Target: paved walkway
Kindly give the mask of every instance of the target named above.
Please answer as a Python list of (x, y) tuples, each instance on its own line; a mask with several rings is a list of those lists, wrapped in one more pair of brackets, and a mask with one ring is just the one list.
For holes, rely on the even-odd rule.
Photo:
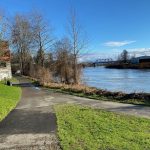
[(34, 87), (28, 80), (20, 78), (20, 82), (21, 82), (20, 86), (22, 87), (22, 96), (21, 100), (15, 110), (11, 112), (5, 120), (0, 123), (0, 150), (2, 149), (27, 150), (57, 150), (57, 139), (55, 134), (56, 132), (56, 119), (51, 103), (51, 93), (48, 93), (43, 90), (40, 90)]
[(11, 112), (8, 116), (4, 121), (0, 123), (0, 149), (19, 149), (17, 150), (23, 149), (23, 150), (27, 149), (38, 150), (38, 149), (51, 150), (60, 149), (56, 146), (58, 142), (56, 136), (56, 117), (53, 109), (53, 105), (57, 104), (72, 103), (78, 104), (86, 106), (90, 106), (96, 108), (105, 109), (111, 111), (133, 115), (148, 118), (150, 118), (150, 107), (139, 106), (135, 105), (101, 101), (94, 100), (68, 95), (57, 93), (55, 93), (47, 89), (34, 87), (28, 80), (23, 78), (19, 78), (20, 80), (20, 85), (22, 88), (22, 96), (21, 100), (15, 110)]

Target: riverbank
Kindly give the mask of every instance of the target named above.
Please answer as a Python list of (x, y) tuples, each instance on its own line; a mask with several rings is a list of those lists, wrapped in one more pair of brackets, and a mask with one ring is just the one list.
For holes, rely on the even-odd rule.
[(105, 68), (118, 69), (150, 69), (150, 65), (148, 64), (130, 64), (126, 63), (128, 64), (109, 64), (105, 66)]
[(94, 87), (90, 87), (83, 85), (70, 85), (58, 83), (38, 83), (40, 82), (36, 79), (29, 77), (25, 77), (31, 79), (32, 79), (36, 85), (45, 87), (56, 92), (61, 92), (67, 94), (76, 95), (74, 96), (84, 97), (92, 99), (107, 101), (112, 101), (116, 102), (132, 104), (136, 104), (150, 106), (150, 93), (129, 93), (129, 94), (121, 92), (111, 92), (106, 90), (98, 89)]
[(89, 87), (82, 85), (69, 85), (53, 83), (46, 83), (48, 84), (44, 84), (43, 86), (51, 89), (56, 91), (57, 92), (62, 92), (67, 94), (76, 95), (74, 96), (84, 97), (92, 99), (108, 101), (112, 101), (116, 102), (132, 104), (138, 104), (143, 105), (150, 106), (150, 94), (148, 93), (132, 93), (128, 94), (121, 92), (111, 92), (106, 90), (98, 89), (90, 87)]

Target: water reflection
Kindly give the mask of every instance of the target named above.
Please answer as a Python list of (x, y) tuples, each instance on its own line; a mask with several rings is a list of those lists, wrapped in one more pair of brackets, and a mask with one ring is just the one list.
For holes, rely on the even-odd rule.
[(107, 69), (103, 67), (97, 67), (95, 68), (89, 67), (83, 69), (83, 74), (82, 81), (89, 86), (105, 89), (112, 91), (122, 91), (127, 93), (134, 92), (150, 92), (150, 70), (145, 70), (127, 69)]

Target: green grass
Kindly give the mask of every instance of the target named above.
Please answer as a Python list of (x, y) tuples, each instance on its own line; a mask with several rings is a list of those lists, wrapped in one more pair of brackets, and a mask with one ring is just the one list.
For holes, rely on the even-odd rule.
[[(19, 81), (14, 77), (13, 77), (10, 79), (8, 80), (11, 81), (13, 83), (19, 83)], [(5, 84), (7, 80), (8, 79), (0, 81), (0, 84)]]
[[(17, 87), (9, 86), (4, 85), (3, 82), (0, 82), (0, 121), (1, 121), (7, 116), (9, 112), (15, 108), (20, 98), (21, 94), (21, 88)], [(13, 80), (15, 80), (14, 78)]]
[(96, 110), (86, 107), (75, 105), (56, 105), (55, 108), (57, 118), (58, 130), (58, 136), (60, 140), (60, 144), (63, 150), (150, 150), (150, 120), (148, 119), (134, 117), (126, 115), (122, 115), (114, 113), (101, 110)]

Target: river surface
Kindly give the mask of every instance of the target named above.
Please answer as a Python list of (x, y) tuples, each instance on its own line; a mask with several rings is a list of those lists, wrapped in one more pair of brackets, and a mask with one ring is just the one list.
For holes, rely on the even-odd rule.
[(150, 69), (145, 70), (127, 69), (107, 69), (103, 67), (88, 67), (83, 69), (83, 75), (82, 79), (83, 83), (89, 86), (96, 87), (102, 89), (106, 89), (110, 91), (121, 91), (126, 93), (137, 92), (143, 92), (150, 93)]

